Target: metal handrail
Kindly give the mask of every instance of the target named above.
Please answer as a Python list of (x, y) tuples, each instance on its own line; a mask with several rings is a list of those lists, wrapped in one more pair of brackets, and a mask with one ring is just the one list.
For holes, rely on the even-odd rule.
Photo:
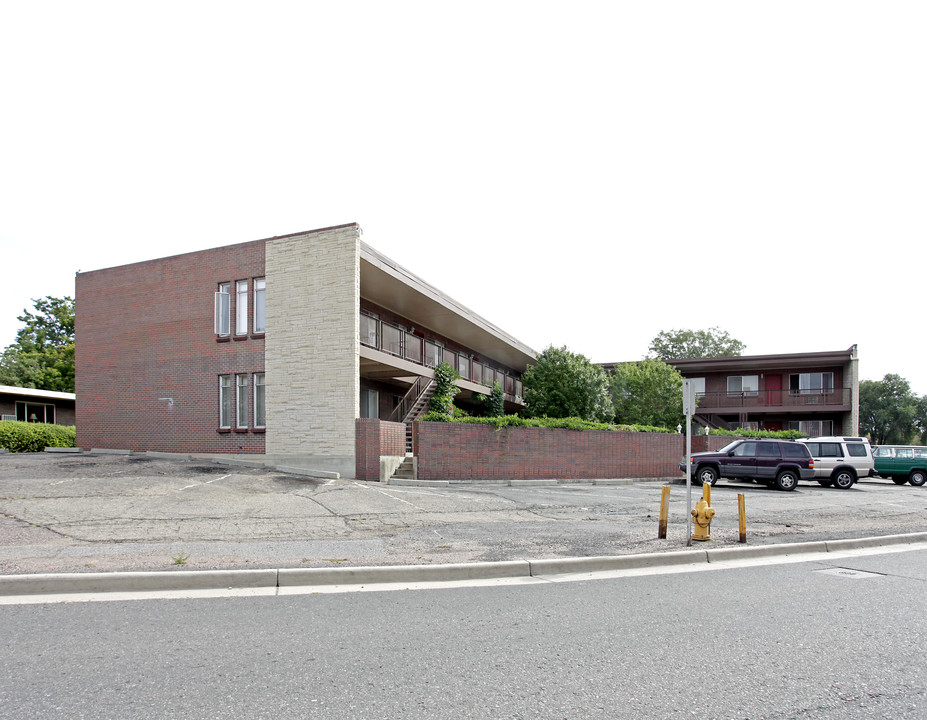
[(426, 390), (431, 379), (426, 377), (420, 376), (416, 380), (394, 409), (387, 420), (393, 422), (405, 422), (408, 414), (411, 410), (418, 399)]

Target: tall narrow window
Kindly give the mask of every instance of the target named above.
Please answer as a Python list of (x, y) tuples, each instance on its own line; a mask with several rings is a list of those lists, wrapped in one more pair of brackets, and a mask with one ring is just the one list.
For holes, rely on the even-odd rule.
[(260, 428), (264, 428), (266, 424), (265, 415), (265, 373), (254, 373), (254, 426)]
[(248, 281), (238, 281), (236, 284), (236, 319), (235, 334), (240, 336), (248, 333)]
[(248, 428), (248, 376), (245, 374), (236, 375), (236, 428)]
[(379, 395), (378, 390), (366, 388), (361, 388), (361, 399), (360, 416), (363, 418), (379, 418)]
[(221, 283), (218, 287), (218, 292), (215, 293), (215, 316), (214, 325), (216, 334), (222, 336), (228, 336), (230, 331), (230, 283)]
[(266, 330), (266, 278), (259, 278), (254, 280), (254, 333), (264, 333)]
[(219, 428), (231, 428), (231, 423), (232, 402), (231, 395), (231, 375), (219, 375)]

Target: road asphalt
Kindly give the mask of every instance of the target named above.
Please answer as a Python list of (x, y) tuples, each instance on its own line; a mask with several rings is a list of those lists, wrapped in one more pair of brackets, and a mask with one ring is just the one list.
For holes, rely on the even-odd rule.
[[(165, 456), (161, 454), (120, 454), (92, 452), (0, 455), (0, 597), (99, 592), (193, 591), (232, 587), (258, 591), (296, 586), (434, 582), (523, 578), (717, 562), (737, 558), (829, 552), (927, 542), (927, 496), (922, 489), (879, 480), (861, 482), (848, 492), (806, 484), (790, 494), (747, 483), (715, 486), (711, 500), (716, 512), (710, 543), (689, 543), (686, 487), (677, 478), (660, 480), (610, 479), (580, 483), (489, 484), (478, 481), (450, 486), (388, 485), (219, 462), (207, 456)], [(657, 537), (662, 489), (670, 483), (669, 529), (665, 540)], [(740, 543), (737, 495), (746, 496), (747, 538)], [(701, 488), (692, 488), (692, 503), (701, 495)]]

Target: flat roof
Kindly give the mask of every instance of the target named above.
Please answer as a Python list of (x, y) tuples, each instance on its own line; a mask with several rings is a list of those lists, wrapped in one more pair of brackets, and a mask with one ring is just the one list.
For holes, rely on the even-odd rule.
[(43, 390), (30, 388), (24, 388), (13, 386), (0, 385), (0, 394), (5, 394), (52, 399), (67, 400), (74, 401), (77, 396), (73, 393)]

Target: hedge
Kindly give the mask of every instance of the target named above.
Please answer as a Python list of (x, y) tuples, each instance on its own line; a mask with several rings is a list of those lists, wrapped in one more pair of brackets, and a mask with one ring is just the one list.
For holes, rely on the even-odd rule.
[(482, 424), (494, 426), (497, 430), (506, 427), (537, 427), (579, 430), (595, 430), (666, 433), (675, 434), (674, 430), (663, 427), (636, 425), (619, 425), (586, 421), (576, 417), (568, 418), (525, 418), (515, 415), (506, 415), (495, 417), (454, 417), (441, 413), (431, 412), (418, 419), (424, 421), (461, 423), (470, 424)]
[(731, 430), (712, 429), (709, 433), (713, 436), (723, 436), (751, 438), (769, 438), (791, 440), (808, 437), (799, 431), (792, 430), (776, 431), (739, 429)]
[(76, 443), (76, 426), (66, 426), (15, 421), (0, 421), (0, 448), (5, 448), (12, 452), (42, 452), (47, 447), (74, 447)]

